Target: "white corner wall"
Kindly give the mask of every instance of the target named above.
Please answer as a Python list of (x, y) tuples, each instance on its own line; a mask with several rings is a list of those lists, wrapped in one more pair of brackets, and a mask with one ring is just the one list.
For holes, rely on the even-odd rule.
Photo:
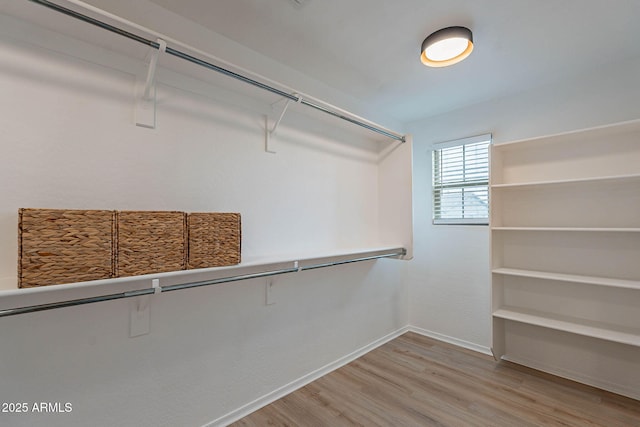
[(431, 224), (431, 144), (481, 134), (492, 132), (494, 144), (577, 129), (640, 118), (640, 87), (637, 83), (637, 77), (640, 73), (640, 58), (589, 71), (568, 81), (555, 82), (515, 96), (495, 100), (408, 124), (408, 129), (414, 137), (414, 261), (408, 265), (410, 324), (424, 333), (465, 346), (488, 352), (491, 342), (489, 252), (489, 231), (487, 226), (435, 226)]
[[(279, 153), (265, 154), (262, 113), (271, 113), (268, 107), (216, 87), (163, 70), (160, 75), (157, 130), (133, 126), (134, 80), (132, 60), (0, 14), (0, 94), (0, 123), (2, 130), (0, 168), (0, 276), (4, 288), (16, 287), (17, 209), (23, 207), (121, 209), (242, 212), (244, 259), (266, 255), (310, 253), (379, 245), (379, 146), (366, 137), (292, 111), (278, 129)], [(250, 402), (262, 403), (339, 364), (391, 336), (408, 325), (405, 262), (394, 260), (379, 260), (276, 277), (273, 292), (274, 305), (265, 305), (265, 280), (251, 280), (157, 295), (151, 301), (151, 334), (129, 339), (129, 313), (134, 300), (119, 300), (0, 319), (0, 402), (70, 402), (73, 412), (57, 414), (0, 414), (0, 425), (97, 426), (194, 426), (231, 421)], [(52, 43), (63, 51), (41, 47)]]

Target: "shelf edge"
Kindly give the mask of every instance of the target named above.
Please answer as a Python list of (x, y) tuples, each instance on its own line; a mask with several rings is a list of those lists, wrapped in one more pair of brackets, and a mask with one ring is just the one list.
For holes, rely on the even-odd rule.
[(558, 231), (581, 232), (626, 232), (635, 233), (640, 232), (640, 228), (618, 228), (610, 227), (612, 228), (600, 227), (504, 227), (501, 226), (497, 227), (491, 227), (491, 231)]
[(605, 327), (605, 323), (600, 326), (595, 322), (593, 323), (597, 325), (589, 325), (585, 323), (580, 323), (578, 319), (569, 318), (563, 319), (552, 316), (545, 316), (538, 314), (534, 314), (511, 308), (501, 308), (494, 311), (492, 315), (496, 318), (542, 327), (548, 329), (570, 333), (633, 346), (640, 347), (640, 330), (634, 333), (627, 332)]
[(492, 273), (509, 276), (533, 278), (552, 281), (558, 281), (591, 285), (612, 287), (624, 289), (631, 289), (640, 290), (640, 281), (627, 280), (593, 276), (587, 276), (548, 272), (529, 270), (502, 268), (492, 269)]
[(543, 186), (552, 185), (571, 184), (588, 183), (599, 182), (633, 180), (640, 179), (640, 173), (636, 174), (613, 175), (598, 177), (591, 177), (568, 179), (540, 181), (529, 181), (514, 183), (503, 183), (491, 184), (491, 188), (499, 189), (502, 188), (508, 188)]

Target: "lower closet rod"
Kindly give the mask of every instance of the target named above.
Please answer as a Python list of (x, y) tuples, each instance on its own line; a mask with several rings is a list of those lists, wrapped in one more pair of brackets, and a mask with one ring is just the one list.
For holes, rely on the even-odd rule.
[(44, 304), (31, 306), (13, 308), (2, 310), (0, 310), (0, 317), (4, 317), (16, 315), (36, 312), (87, 304), (100, 302), (146, 295), (156, 293), (153, 288), (114, 294), (104, 295), (86, 298)]
[[(161, 287), (161, 292), (165, 292), (205, 286), (278, 275), (351, 263), (406, 255), (406, 250), (404, 250), (392, 253), (345, 260), (301, 267), (297, 267), (264, 272), (226, 277), (204, 281), (172, 285)], [(126, 298), (148, 295), (156, 293), (156, 288), (145, 289), (78, 299), (44, 304), (0, 310), (0, 317), (5, 317), (74, 306)]]
[[(405, 136), (394, 133), (382, 128), (348, 116), (316, 103), (276, 88), (243, 75), (218, 66), (168, 46), (165, 51), (166, 53), (201, 66), (236, 79), (291, 100), (339, 118), (359, 126), (403, 143), (406, 142)], [(47, 0), (30, 0), (31, 2), (39, 4), (48, 8), (122, 36), (156, 49), (160, 47), (158, 42), (150, 40), (96, 19), (59, 5)]]
[(383, 258), (399, 256), (405, 256), (407, 253), (405, 249), (395, 253), (365, 257), (358, 258), (332, 262), (301, 267), (300, 271), (310, 270), (320, 268), (340, 265), (345, 264), (358, 262), (378, 259)]

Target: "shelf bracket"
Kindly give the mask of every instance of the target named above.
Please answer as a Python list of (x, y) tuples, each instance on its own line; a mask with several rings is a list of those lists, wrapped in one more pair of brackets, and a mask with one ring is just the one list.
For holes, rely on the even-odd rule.
[(148, 334), (150, 331), (150, 304), (152, 295), (155, 295), (161, 293), (162, 289), (159, 284), (159, 279), (152, 279), (152, 287), (154, 290), (154, 294), (150, 294), (138, 296), (134, 299), (130, 306), (130, 312), (129, 321), (130, 330), (129, 334), (130, 338)]
[[(269, 129), (268, 116), (266, 115), (264, 116), (265, 124), (265, 151), (269, 153), (276, 154), (276, 147), (273, 140), (275, 133), (287, 110), (290, 104), (294, 100), (290, 99), (287, 99), (282, 111), (271, 129)], [(297, 98), (296, 103), (302, 103), (302, 97), (297, 93), (293, 95)]]
[(146, 77), (144, 80), (138, 76), (136, 83), (136, 92), (135, 121), (137, 126), (155, 129), (156, 125), (156, 86), (155, 78), (158, 59), (160, 54), (165, 52), (167, 45), (165, 41), (161, 39), (156, 39), (159, 45), (158, 49), (153, 48), (150, 50), (149, 61)]

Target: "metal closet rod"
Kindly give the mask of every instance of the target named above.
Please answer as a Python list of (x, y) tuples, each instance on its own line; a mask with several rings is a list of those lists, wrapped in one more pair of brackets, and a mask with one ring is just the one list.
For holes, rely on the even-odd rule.
[[(341, 112), (336, 111), (308, 100), (295, 94), (292, 94), (238, 73), (231, 71), (178, 50), (170, 47), (166, 47), (166, 53), (201, 66), (212, 70), (291, 100), (331, 115), (377, 133), (381, 134), (390, 138), (404, 143), (406, 140), (405, 136), (393, 133), (384, 129), (351, 117)], [(117, 27), (46, 0), (29, 0), (32, 2), (39, 4), (48, 8), (122, 36), (156, 49), (160, 49), (160, 43), (137, 35)]]
[(172, 285), (156, 288), (151, 288), (85, 298), (37, 305), (0, 310), (0, 317), (5, 317), (62, 308), (94, 303), (140, 296), (206, 286), (272, 276), (346, 264), (352, 263), (406, 255), (406, 250), (403, 249), (396, 252), (371, 256), (350, 259), (320, 264), (269, 271), (249, 274), (239, 275), (203, 281)]

